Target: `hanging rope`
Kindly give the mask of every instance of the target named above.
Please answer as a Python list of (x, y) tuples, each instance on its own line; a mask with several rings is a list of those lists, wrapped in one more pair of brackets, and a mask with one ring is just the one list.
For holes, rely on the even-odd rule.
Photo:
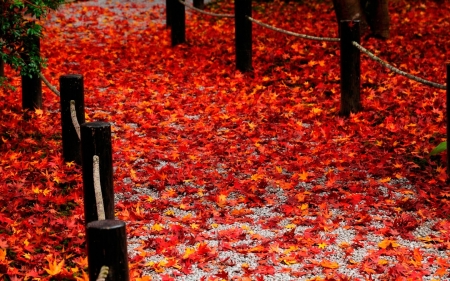
[(93, 157), (93, 171), (94, 189), (96, 201), (97, 210), (98, 220), (105, 220), (105, 214), (103, 200), (100, 181), (99, 162), (99, 157), (95, 154)]
[(209, 12), (203, 10), (190, 5), (185, 2), (181, 0), (179, 0), (179, 2), (187, 7), (196, 11), (200, 13), (205, 14), (210, 16), (219, 17), (234, 18), (234, 15), (232, 14), (220, 14)]
[(40, 71), (39, 76), (46, 86), (53, 92), (58, 96), (60, 96), (60, 92), (52, 85), (50, 83), (43, 75)]
[(98, 281), (105, 281), (109, 272), (109, 267), (107, 266), (102, 266), (100, 270), (100, 272), (97, 279), (95, 280)]
[(261, 26), (272, 30), (275, 31), (293, 36), (299, 37), (305, 39), (311, 40), (324, 41), (339, 42), (340, 38), (321, 37), (313, 36), (302, 34), (297, 33), (278, 28), (267, 24), (257, 20), (251, 17), (247, 17), (249, 20)]
[(383, 66), (398, 74), (406, 77), (410, 79), (423, 84), (441, 89), (446, 89), (445, 85), (440, 84), (427, 80), (424, 79), (403, 71), (391, 65), (379, 58), (369, 51), (356, 42), (354, 41), (351, 43), (357, 48), (368, 56), (375, 61), (379, 63)]
[(75, 102), (76, 101), (72, 100), (70, 102), (70, 111), (71, 115), (72, 123), (75, 129), (79, 139), (81, 139), (80, 132), (80, 127), (79, 123), (77, 119), (75, 106)]

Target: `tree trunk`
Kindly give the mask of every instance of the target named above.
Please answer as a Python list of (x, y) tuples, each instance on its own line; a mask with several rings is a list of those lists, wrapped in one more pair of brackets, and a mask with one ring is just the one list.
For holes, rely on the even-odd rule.
[(360, 20), (361, 35), (369, 32), (369, 27), (372, 34), (377, 37), (385, 39), (389, 37), (389, 23), (388, 0), (333, 0), (334, 8), (339, 25), (340, 20)]
[(366, 9), (368, 22), (374, 36), (385, 39), (389, 38), (389, 21), (390, 21), (388, 9), (388, 0), (369, 0)]
[[(360, 20), (360, 29), (362, 35), (367, 32), (368, 26), (365, 14), (364, 15), (363, 10), (361, 4), (362, 1), (358, 0), (333, 0), (334, 8), (338, 23), (338, 27), (341, 20)], [(340, 30), (339, 33), (340, 35)]]

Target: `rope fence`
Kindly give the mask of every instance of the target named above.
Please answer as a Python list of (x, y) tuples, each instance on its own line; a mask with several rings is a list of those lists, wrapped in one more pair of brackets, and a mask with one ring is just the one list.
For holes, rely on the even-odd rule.
[(80, 127), (79, 123), (77, 119), (75, 106), (75, 102), (76, 101), (72, 100), (70, 102), (70, 113), (72, 121), (72, 123), (77, 134), (79, 140), (80, 139), (81, 139), (80, 131)]
[(97, 281), (105, 281), (108, 275), (109, 271), (109, 267), (105, 266), (102, 266), (99, 274), (96, 280)]
[(338, 42), (340, 41), (340, 38), (320, 37), (303, 34), (296, 33), (272, 26), (255, 19), (251, 17), (247, 17), (248, 19), (249, 20), (256, 24), (274, 31), (301, 38), (311, 40), (321, 41)]
[[(359, 21), (344, 20), (339, 22), (340, 38), (321, 37), (301, 34), (283, 29), (267, 24), (252, 17), (252, 0), (241, 0), (234, 1), (235, 9), (235, 42), (236, 68), (243, 72), (252, 71), (252, 23), (277, 32), (309, 40), (336, 42), (340, 42), (341, 102), (340, 115), (348, 117), (352, 113), (359, 112), (362, 108), (360, 100), (360, 54), (361, 52), (384, 67), (397, 74), (419, 83), (446, 91), (447, 105), (447, 139), (450, 139), (450, 128), (448, 124), (450, 120), (450, 63), (446, 63), (447, 76), (445, 85), (430, 81), (399, 69), (378, 57), (360, 45), (360, 25)], [(214, 16), (222, 16), (224, 15), (206, 12), (197, 7), (193, 7), (180, 0), (166, 0), (166, 6), (167, 26), (171, 27), (172, 47), (185, 42), (185, 6), (201, 13)], [(447, 154), (447, 162), (450, 163), (450, 153)], [(447, 173), (450, 177), (450, 167), (447, 167)], [(175, 1), (180, 5), (177, 9)], [(233, 15), (227, 15), (227, 17), (233, 17)]]
[(356, 42), (353, 41), (352, 44), (357, 48), (364, 53), (370, 58), (385, 67), (398, 74), (406, 77), (417, 82), (430, 86), (445, 90), (446, 89), (446, 85), (444, 85), (427, 80), (411, 74), (401, 70), (393, 66), (379, 58), (362, 46)]
[(93, 155), (93, 173), (94, 189), (95, 193), (96, 205), (98, 220), (105, 220), (105, 213), (104, 208), (103, 199), (100, 181), (99, 161), (99, 157), (97, 155)]
[[(251, 26), (250, 27), (242, 21), (242, 13), (239, 11), (246, 10), (244, 17), (246, 20), (268, 29), (281, 33), (309, 40), (335, 42), (340, 42), (342, 38), (322, 37), (303, 34), (290, 31), (273, 26), (251, 17), (251, 0), (241, 0), (235, 2), (235, 15), (227, 14), (219, 14), (203, 11), (202, 9), (192, 6), (181, 0), (177, 1), (187, 7), (201, 13), (212, 16), (235, 18), (236, 20), (236, 59), (237, 68), (242, 71), (247, 71), (251, 70), (251, 48), (250, 46), (250, 51), (248, 46), (251, 45)], [(445, 90), (447, 87), (444, 85), (430, 81), (401, 70), (386, 62), (372, 53), (355, 41), (350, 41), (353, 46), (373, 60), (397, 74), (404, 76), (419, 83)], [(175, 31), (178, 34), (183, 34), (183, 40), (176, 40), (172, 42), (172, 46), (184, 42), (184, 30)], [(176, 14), (169, 15), (169, 8), (167, 14), (167, 18), (171, 18), (177, 16)], [(239, 53), (246, 54), (247, 57), (240, 58)], [(250, 39), (250, 41), (239, 39), (244, 36)], [(184, 13), (184, 9), (179, 11), (179, 13)], [(167, 0), (167, 4), (169, 5), (171, 0)], [(174, 27), (172, 25), (172, 32), (174, 32)], [(184, 21), (186, 18), (180, 16)], [(244, 29), (248, 30), (241, 32)], [(243, 34), (240, 37), (239, 33)]]
[(112, 161), (111, 124), (104, 122), (85, 122), (84, 103), (84, 89), (83, 76), (78, 74), (69, 74), (60, 77), (60, 96), (62, 131), (63, 158), (65, 162), (75, 162), (82, 165), (84, 212), (86, 231), (89, 280), (98, 280), (129, 281), (128, 254), (126, 236), (126, 223), (115, 219), (114, 210), (113, 169)]
[(193, 6), (188, 4), (184, 1), (180, 0), (178, 0), (181, 4), (190, 9), (194, 10), (198, 12), (209, 16), (225, 18), (234, 18), (234, 15), (232, 14), (222, 14), (205, 11), (199, 8), (197, 8)]
[(59, 97), (60, 96), (60, 92), (52, 85), (51, 84), (43, 75), (40, 71), (39, 76), (46, 86), (54, 93)]

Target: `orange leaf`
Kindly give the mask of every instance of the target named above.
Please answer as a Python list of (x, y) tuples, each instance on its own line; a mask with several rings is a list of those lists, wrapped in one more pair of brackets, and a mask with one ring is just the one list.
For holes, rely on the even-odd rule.
[(399, 246), (401, 246), (394, 240), (392, 240), (386, 239), (378, 243), (378, 246), (383, 249), (385, 249), (389, 247), (395, 248)]
[(303, 181), (307, 180), (308, 176), (308, 172), (307, 172), (303, 170), (301, 174), (299, 174), (300, 179)]
[(339, 264), (336, 262), (332, 262), (327, 260), (323, 260), (320, 264), (321, 266), (325, 268), (334, 269), (339, 268)]
[(57, 264), (56, 259), (55, 257), (51, 263), (49, 260), (49, 268), (44, 268), (44, 269), (48, 274), (52, 276), (57, 275), (61, 272), (64, 265), (65, 260), (64, 259), (60, 262), (58, 263)]

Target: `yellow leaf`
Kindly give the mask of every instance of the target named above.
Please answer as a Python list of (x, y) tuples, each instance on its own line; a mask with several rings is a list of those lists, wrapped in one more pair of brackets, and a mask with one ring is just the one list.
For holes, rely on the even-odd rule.
[(389, 177), (385, 177), (387, 178), (384, 178), (380, 180), (378, 180), (382, 183), (390, 182), (391, 178)]
[(378, 243), (378, 246), (383, 249), (385, 249), (389, 247), (395, 248), (396, 247), (401, 246), (394, 240), (392, 240), (386, 239)]
[(318, 246), (318, 248), (323, 249), (325, 249), (327, 245), (326, 243), (319, 243)]
[(49, 268), (44, 268), (44, 269), (48, 274), (52, 276), (57, 275), (61, 272), (64, 265), (65, 259), (61, 260), (61, 262), (57, 263), (55, 258), (51, 263), (49, 260)]
[(321, 266), (325, 268), (334, 269), (339, 268), (339, 264), (336, 262), (332, 262), (325, 260), (323, 260), (320, 264)]
[(35, 109), (35, 111), (36, 115), (41, 116), (43, 115), (43, 110), (41, 109)]
[(39, 187), (36, 187), (32, 184), (31, 188), (34, 193), (37, 194), (41, 193), (41, 189), (40, 191)]
[(298, 262), (295, 257), (295, 256), (293, 257), (289, 256), (281, 260), (287, 265), (290, 265), (298, 263)]
[(279, 166), (276, 166), (276, 171), (281, 174), (283, 170), (283, 168)]
[(152, 226), (152, 230), (155, 231), (159, 232), (160, 231), (165, 228), (160, 224), (156, 224)]
[(301, 174), (299, 174), (301, 180), (305, 181), (306, 179), (307, 181), (308, 176), (308, 172), (307, 172), (303, 170)]
[(312, 111), (312, 113), (316, 114), (316, 115), (321, 113), (322, 111), (322, 109), (314, 107), (311, 111)]
[(289, 224), (285, 226), (285, 228), (290, 229), (296, 228), (297, 227), (296, 224)]
[(263, 178), (264, 176), (259, 174), (255, 174), (251, 176), (251, 180), (256, 181), (257, 181)]
[(165, 211), (165, 213), (164, 214), (168, 216), (174, 216), (175, 215), (174, 211), (170, 209), (170, 210)]
[(185, 252), (182, 258), (185, 259), (189, 258), (189, 256), (191, 256), (194, 252), (195, 254), (195, 249), (193, 248), (187, 248), (185, 251)]
[(0, 262), (3, 261), (7, 260), (6, 259), (6, 255), (7, 253), (6, 249), (0, 249)]

